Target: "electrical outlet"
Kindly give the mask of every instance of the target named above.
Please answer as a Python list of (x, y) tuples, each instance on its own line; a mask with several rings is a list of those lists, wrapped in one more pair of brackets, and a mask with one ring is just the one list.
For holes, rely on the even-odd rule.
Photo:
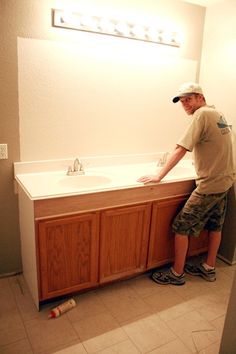
[(8, 153), (7, 144), (0, 144), (0, 159), (8, 159)]

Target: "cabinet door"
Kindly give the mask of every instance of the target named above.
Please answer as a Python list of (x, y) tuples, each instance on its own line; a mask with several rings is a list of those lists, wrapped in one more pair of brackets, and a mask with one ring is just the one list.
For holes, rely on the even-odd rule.
[(38, 224), (38, 259), (40, 283), (40, 300), (44, 300), (53, 297), (69, 293), (93, 286), (98, 283), (98, 267), (99, 215), (96, 213), (89, 213), (80, 215), (41, 221)]
[(174, 257), (174, 235), (171, 229), (171, 225), (174, 218), (185, 202), (187, 197), (176, 197), (174, 198), (170, 198), (166, 200), (162, 200), (154, 202), (153, 205), (151, 225), (150, 238), (149, 250), (148, 259), (148, 269), (156, 267), (167, 263), (173, 261)]
[[(148, 259), (148, 264), (147, 268), (149, 269), (163, 265), (173, 261), (174, 259), (174, 234), (171, 229), (172, 222), (174, 218), (187, 200), (187, 196), (178, 197), (172, 198), (166, 200), (154, 202), (153, 207), (151, 224), (150, 239)], [(198, 238), (190, 237), (189, 240), (189, 248), (187, 256), (191, 256), (199, 254), (207, 251), (208, 247), (208, 232), (205, 230), (203, 230)]]
[(147, 255), (149, 236), (150, 213), (151, 207), (150, 203), (132, 206), (112, 209), (112, 210), (103, 211), (101, 217), (100, 259), (100, 282), (102, 283), (110, 281), (144, 271), (146, 268)]
[(207, 230), (203, 230), (197, 238), (191, 237), (190, 236), (189, 245), (188, 256), (192, 256), (200, 254), (207, 251), (208, 247), (208, 232)]

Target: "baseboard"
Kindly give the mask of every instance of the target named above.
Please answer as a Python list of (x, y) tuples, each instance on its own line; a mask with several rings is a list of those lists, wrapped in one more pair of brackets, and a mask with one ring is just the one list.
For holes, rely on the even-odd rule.
[(14, 276), (21, 274), (22, 274), (22, 270), (17, 271), (8, 273), (0, 274), (0, 278), (2, 278)]
[(218, 254), (217, 257), (218, 258), (222, 260), (226, 263), (230, 265), (235, 265), (236, 264), (236, 260), (231, 261), (227, 259), (221, 255)]

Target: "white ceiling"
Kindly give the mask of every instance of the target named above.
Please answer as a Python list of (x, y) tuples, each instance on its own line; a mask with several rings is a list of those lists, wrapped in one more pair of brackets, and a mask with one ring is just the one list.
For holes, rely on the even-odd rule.
[(206, 7), (223, 0), (183, 0), (186, 2), (195, 4), (200, 5)]

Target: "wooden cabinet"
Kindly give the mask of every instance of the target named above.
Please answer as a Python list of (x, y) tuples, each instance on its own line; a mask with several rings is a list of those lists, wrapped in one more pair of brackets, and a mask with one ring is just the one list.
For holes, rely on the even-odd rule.
[[(179, 197), (170, 198), (163, 200), (157, 201), (153, 203), (152, 219), (151, 224), (150, 237), (148, 257), (147, 265), (147, 269), (149, 269), (163, 265), (173, 261), (174, 259), (174, 234), (171, 229), (172, 222), (174, 218), (187, 200), (187, 196), (181, 196)], [(188, 254), (187, 256), (191, 256), (207, 251), (208, 239), (207, 231), (203, 231), (198, 238), (190, 237), (190, 240)]]
[[(31, 200), (20, 184), (19, 189), (20, 221), (23, 269), (26, 282), (36, 305), (39, 309), (41, 303), (46, 300), (87, 289), (95, 288), (103, 284), (138, 274), (172, 261), (174, 257), (174, 239), (170, 226), (174, 217), (194, 187), (194, 180), (177, 181), (113, 190), (87, 193)], [(206, 233), (204, 238), (193, 240), (190, 245), (190, 255), (206, 251)]]
[(95, 212), (83, 214), (75, 216), (63, 217), (39, 221), (38, 225), (38, 268), (40, 287), (40, 300), (43, 300), (94, 286), (98, 283), (98, 260), (99, 238), (99, 213)]
[[(186, 200), (186, 195), (158, 200), (153, 202), (148, 202), (98, 211), (94, 211), (67, 216), (45, 218), (36, 221), (37, 269), (38, 267), (39, 301), (40, 301), (94, 287), (109, 282), (137, 274), (173, 261), (174, 257), (174, 235), (171, 230), (171, 226), (173, 219)], [(189, 255), (193, 255), (207, 250), (207, 232), (202, 232), (201, 237), (190, 241)]]
[(127, 207), (115, 208), (110, 210), (102, 211), (101, 216), (100, 254), (100, 282), (103, 283), (145, 271), (146, 265), (149, 237), (149, 230), (151, 210), (151, 203), (141, 204)]
[(166, 200), (162, 200), (154, 202), (153, 205), (152, 217), (151, 226), (149, 248), (147, 267), (149, 269), (171, 262), (174, 258), (174, 235), (171, 229), (171, 225), (173, 220), (177, 213), (183, 205), (186, 200), (186, 197), (176, 197), (174, 198), (170, 198)]
[(201, 253), (206, 252), (208, 248), (208, 232), (207, 230), (203, 230), (199, 236), (199, 237), (196, 238), (192, 237), (190, 238), (189, 245), (188, 255), (186, 256), (192, 256), (197, 255)]

